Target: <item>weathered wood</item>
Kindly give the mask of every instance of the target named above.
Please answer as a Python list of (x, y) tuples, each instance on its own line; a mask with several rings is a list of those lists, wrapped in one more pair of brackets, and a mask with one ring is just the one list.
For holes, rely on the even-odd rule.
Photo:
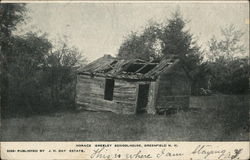
[[(117, 108), (122, 113), (136, 113), (136, 106), (138, 99), (138, 89), (140, 84), (150, 84), (149, 89), (148, 103), (146, 108), (148, 113), (155, 113), (155, 108), (179, 106), (186, 106), (189, 100), (185, 95), (190, 95), (190, 86), (188, 78), (184, 70), (179, 65), (179, 61), (175, 56), (171, 56), (168, 58), (163, 58), (158, 64), (153, 61), (148, 62), (132, 60), (134, 61), (121, 61), (113, 59), (108, 62), (105, 58), (103, 63), (101, 59), (87, 66), (94, 71), (81, 72), (77, 78), (77, 93), (76, 100), (80, 103), (87, 103), (89, 109), (96, 110), (107, 110), (117, 112)], [(113, 101), (108, 101), (104, 100), (105, 84), (105, 78), (110, 78), (115, 79), (113, 91)], [(142, 67), (133, 74), (124, 72), (129, 65), (134, 63), (142, 64)], [(144, 75), (138, 72), (144, 72), (145, 67), (150, 67), (147, 65), (157, 65)], [(111, 69), (111, 71), (103, 72), (106, 69)]]
[(157, 65), (159, 63), (152, 63), (153, 60), (150, 61), (146, 63), (143, 63), (145, 64), (134, 73), (137, 73), (139, 72), (146, 67), (148, 65)]
[(119, 109), (115, 109), (105, 108), (103, 106), (87, 103), (83, 102), (80, 104), (77, 105), (83, 106), (83, 109), (93, 111), (109, 111), (114, 113), (121, 114), (121, 112), (122, 114), (121, 109), (117, 108)]
[(89, 84), (87, 85), (96, 84), (104, 84), (104, 81), (101, 81), (89, 79), (80, 79), (79, 78), (78, 83), (83, 84)]
[(118, 100), (114, 100), (114, 102), (120, 105), (128, 106), (132, 106), (131, 107), (135, 105), (134, 102), (135, 101), (126, 101), (128, 100), (124, 101)]
[(146, 109), (147, 109), (147, 113), (151, 114), (155, 114), (156, 113), (155, 106), (155, 97), (156, 99), (155, 94), (156, 86), (156, 82), (152, 82), (150, 85), (149, 91), (148, 102)]
[(99, 98), (102, 99), (100, 98), (104, 98), (104, 95), (102, 94), (97, 94), (92, 92), (88, 92), (84, 91), (85, 92), (81, 91), (83, 92), (78, 92), (78, 93), (80, 97), (83, 96), (87, 96)]
[(123, 105), (119, 105), (118, 103), (118, 107), (113, 107), (97, 104), (95, 104), (87, 102), (79, 102), (77, 103), (78, 105), (83, 107), (83, 109), (95, 111), (109, 111), (120, 114), (122, 113), (125, 114), (132, 114), (136, 111), (134, 111), (134, 107), (124, 107)]
[(115, 96), (114, 95), (113, 100), (120, 101), (126, 101), (135, 103), (136, 97), (131, 96), (127, 97), (121, 96)]
[(136, 87), (136, 94), (135, 107), (135, 113), (137, 110), (138, 106), (138, 102), (139, 88), (139, 84), (137, 84)]
[[(126, 111), (127, 113), (127, 109), (129, 111), (133, 110), (135, 103), (134, 105), (134, 101), (131, 101), (123, 98), (123, 100), (117, 100), (115, 96), (113, 101), (104, 100), (103, 97), (94, 97), (90, 94), (84, 94), (84, 96), (82, 95), (78, 96), (77, 100), (77, 104), (86, 104), (86, 103), (90, 105), (90, 107), (92, 103), (95, 107), (91, 109), (94, 110), (96, 109), (101, 110), (105, 110), (117, 112), (117, 110), (121, 110), (121, 108), (124, 108)], [(99, 106), (99, 108), (96, 107)]]
[(129, 92), (120, 93), (122, 92), (114, 92), (114, 96), (120, 97), (124, 97), (124, 99), (132, 97), (136, 96), (135, 95), (135, 93), (133, 92), (129, 93)]

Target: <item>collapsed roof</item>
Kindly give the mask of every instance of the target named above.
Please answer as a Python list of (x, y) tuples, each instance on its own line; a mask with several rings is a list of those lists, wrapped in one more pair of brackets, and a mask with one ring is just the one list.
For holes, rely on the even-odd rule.
[(93, 76), (100, 76), (110, 78), (124, 79), (139, 80), (155, 80), (160, 73), (165, 72), (169, 69), (175, 64), (177, 63), (178, 59), (174, 56), (170, 56), (166, 57), (159, 61), (156, 60), (146, 61), (138, 59), (133, 59), (129, 60), (119, 59), (113, 57), (109, 55), (104, 55), (104, 56), (90, 63), (83, 68), (77, 74), (81, 74)]

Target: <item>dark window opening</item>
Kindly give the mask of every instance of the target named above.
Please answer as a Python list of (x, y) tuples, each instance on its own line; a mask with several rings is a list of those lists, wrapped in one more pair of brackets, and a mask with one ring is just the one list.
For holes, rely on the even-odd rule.
[(143, 64), (131, 64), (126, 70), (126, 72), (135, 72), (139, 69), (145, 65)]
[(156, 64), (151, 64), (153, 65), (148, 64), (148, 65), (141, 69), (140, 70), (138, 73), (140, 73), (145, 74), (151, 70), (156, 67)]
[(105, 81), (105, 85), (104, 98), (105, 100), (109, 100), (112, 101), (113, 100), (113, 96), (114, 84), (114, 80), (112, 79), (106, 79)]

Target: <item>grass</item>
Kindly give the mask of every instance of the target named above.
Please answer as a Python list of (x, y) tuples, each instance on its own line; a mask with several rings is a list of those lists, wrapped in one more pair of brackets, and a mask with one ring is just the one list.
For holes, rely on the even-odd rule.
[(182, 111), (168, 116), (160, 115), (119, 115), (107, 112), (92, 112), (86, 111), (62, 113), (58, 113), (47, 116), (43, 115), (39, 116), (34, 116), (23, 118), (14, 118), (2, 119), (1, 129), (2, 131), (1, 136), (1, 141), (235, 141), (248, 140), (248, 112), (235, 113), (219, 112), (204, 110), (191, 110), (186, 112)]

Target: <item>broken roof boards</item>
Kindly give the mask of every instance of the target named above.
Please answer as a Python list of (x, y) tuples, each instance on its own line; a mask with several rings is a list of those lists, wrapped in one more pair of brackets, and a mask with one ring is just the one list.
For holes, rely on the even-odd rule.
[(80, 71), (79, 70), (79, 74), (102, 76), (106, 77), (122, 79), (141, 80), (155, 80), (160, 73), (163, 72), (178, 61), (178, 59), (176, 59), (173, 55), (171, 58), (159, 60), (153, 60), (149, 61), (149, 62), (138, 59), (127, 60), (121, 59), (117, 59), (109, 55), (104, 55), (104, 56), (94, 61), (86, 66)]

